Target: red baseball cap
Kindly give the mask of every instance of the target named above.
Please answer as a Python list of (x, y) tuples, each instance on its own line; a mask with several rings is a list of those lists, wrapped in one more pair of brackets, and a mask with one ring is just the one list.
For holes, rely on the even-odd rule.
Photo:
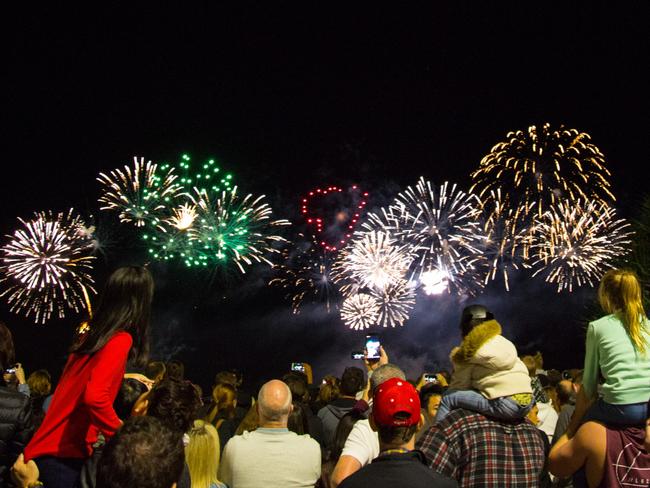
[(419, 396), (415, 388), (407, 381), (397, 378), (392, 378), (379, 385), (373, 395), (373, 406), (372, 415), (374, 420), (377, 425), (389, 427), (390, 426), (396, 427), (411, 426), (419, 422), (421, 413)]

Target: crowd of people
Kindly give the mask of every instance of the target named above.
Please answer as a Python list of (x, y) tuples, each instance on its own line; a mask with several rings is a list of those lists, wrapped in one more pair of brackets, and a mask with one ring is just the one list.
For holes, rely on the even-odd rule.
[(124, 267), (111, 274), (88, 328), (71, 345), (68, 358), (56, 388), (48, 371), (34, 371), (28, 376), (16, 360), (11, 330), (0, 323), (0, 367), (4, 373), (0, 394), (0, 486), (63, 488), (89, 487), (192, 488), (305, 487), (528, 487), (563, 486), (614, 487), (650, 485), (650, 334), (638, 279), (631, 271), (613, 270), (604, 275), (597, 294), (605, 316), (588, 324), (584, 364), (562, 372), (545, 368), (541, 353), (521, 357), (515, 345), (503, 335), (498, 318), (483, 305), (469, 305), (462, 310), (459, 330), (461, 341), (450, 353), (452, 371), (425, 372), (417, 379), (407, 378), (396, 357), (389, 360), (389, 347), (380, 349), (380, 359), (364, 359), (365, 369), (352, 366), (314, 382), (308, 364), (305, 371), (289, 371), (281, 378), (268, 380), (257, 392), (250, 391), (240, 372), (227, 370), (216, 373), (212, 390), (206, 394), (186, 377), (181, 361), (151, 361), (148, 352), (148, 328), (154, 284), (150, 273), (143, 267)]

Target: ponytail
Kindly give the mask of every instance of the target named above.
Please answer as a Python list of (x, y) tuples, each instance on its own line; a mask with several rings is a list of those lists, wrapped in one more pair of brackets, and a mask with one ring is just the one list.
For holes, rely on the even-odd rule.
[(642, 291), (638, 278), (634, 272), (627, 270), (610, 270), (602, 278), (598, 293), (600, 305), (606, 313), (616, 314), (623, 324), (636, 350), (645, 355), (647, 348), (646, 341), (642, 332), (646, 330), (646, 316), (642, 301)]

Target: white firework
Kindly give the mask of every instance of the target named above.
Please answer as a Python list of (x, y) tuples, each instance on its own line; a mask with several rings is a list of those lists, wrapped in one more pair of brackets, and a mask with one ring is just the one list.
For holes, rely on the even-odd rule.
[(124, 170), (114, 169), (109, 174), (101, 173), (97, 179), (103, 186), (103, 192), (99, 200), (102, 210), (118, 210), (120, 222), (132, 222), (138, 227), (144, 226), (146, 222), (155, 220), (171, 204), (182, 194), (182, 187), (174, 181), (178, 178), (171, 169), (162, 174), (158, 174), (158, 166), (150, 161), (145, 162), (144, 158), (134, 157), (134, 166), (125, 166)]
[(593, 287), (608, 269), (612, 268), (616, 259), (628, 254), (632, 235), (631, 226), (622, 219), (616, 219), (616, 210), (600, 200), (583, 203), (579, 200), (560, 202), (552, 206), (537, 222), (537, 242), (533, 247), (534, 257), (533, 267), (537, 268), (533, 275), (543, 275), (546, 282), (557, 284), (557, 291), (567, 290), (571, 292), (575, 285), (579, 287), (587, 284)]
[(413, 263), (411, 279), (419, 279), (420, 274), (437, 269), (439, 262), (453, 275), (459, 277), (472, 268), (478, 254), (478, 246), (482, 236), (479, 222), (480, 204), (478, 197), (458, 190), (456, 185), (450, 185), (446, 182), (437, 188), (421, 177), (414, 188), (410, 187), (398, 196), (392, 207), (391, 215), (399, 215), (400, 225), (396, 235), (404, 242), (409, 244), (416, 257)]
[(397, 244), (385, 231), (370, 231), (359, 235), (342, 251), (334, 267), (333, 275), (335, 282), (341, 284), (341, 291), (347, 296), (359, 290), (367, 288), (377, 290), (381, 290), (403, 279), (412, 261), (412, 257), (406, 246)]
[(378, 302), (373, 296), (365, 293), (358, 293), (350, 296), (343, 301), (341, 308), (341, 317), (344, 322), (350, 329), (359, 330), (366, 329), (377, 323), (379, 317), (380, 309)]
[(391, 284), (380, 290), (374, 290), (370, 293), (378, 305), (379, 313), (377, 324), (383, 327), (391, 327), (402, 326), (409, 317), (411, 311), (415, 303), (415, 291), (406, 280), (401, 280)]
[(81, 218), (71, 209), (66, 213), (38, 212), (32, 220), (26, 221), (19, 219), (23, 227), (15, 231), (9, 243), (2, 247), (2, 270), (5, 277), (2, 281), (8, 286), (0, 296), (6, 296), (12, 312), (23, 313), (28, 317), (33, 315), (36, 322), (44, 322), (54, 315), (63, 318), (67, 309), (72, 309), (76, 312), (89, 307), (89, 292), (94, 293), (93, 280), (90, 274), (94, 260), (92, 236)]

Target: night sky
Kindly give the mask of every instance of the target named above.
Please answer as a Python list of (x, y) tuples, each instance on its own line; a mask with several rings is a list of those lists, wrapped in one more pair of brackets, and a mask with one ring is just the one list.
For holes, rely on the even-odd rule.
[[(648, 2), (593, 2), (584, 5), (541, 2), (433, 3), (384, 10), (326, 4), (276, 2), (261, 7), (157, 9), (135, 6), (66, 11), (55, 5), (16, 12), (3, 18), (3, 170), (1, 234), (12, 233), (18, 216), (29, 217), (35, 210), (64, 210), (72, 206), (87, 214), (97, 214), (98, 173), (131, 163), (134, 154), (158, 161), (175, 161), (183, 151), (197, 159), (216, 157), (246, 192), (267, 194), (277, 215), (299, 223), (299, 196), (318, 185), (360, 184), (372, 191), (371, 206), (381, 206), (422, 175), (436, 183), (451, 181), (469, 188), (469, 175), (489, 149), (509, 131), (543, 123), (562, 124), (587, 132), (607, 158), (620, 213), (631, 219), (647, 189), (648, 137)], [(337, 316), (309, 306), (295, 317), (280, 291), (268, 288), (269, 269), (255, 268), (243, 278), (234, 273), (198, 273), (181, 266), (151, 266), (158, 286), (154, 309), (154, 356), (165, 359), (177, 357), (186, 362), (188, 376), (207, 386), (217, 370), (236, 366), (252, 381), (284, 373), (292, 361), (312, 362), (316, 376), (342, 372), (353, 350), (361, 347), (363, 333), (349, 332)], [(490, 286), (479, 300), (490, 306), (521, 352), (544, 351), (547, 367), (563, 368), (582, 365), (585, 321), (593, 316), (593, 289), (559, 297), (551, 287), (521, 275), (509, 295), (499, 286)], [(445, 365), (449, 348), (458, 341), (459, 304), (448, 298), (421, 301), (404, 328), (381, 331), (391, 358), (413, 375)], [(18, 358), (29, 371), (42, 367), (59, 374), (77, 317), (36, 326), (2, 307), (0, 317), (14, 330)], [(117, 224), (116, 216), (103, 212), (97, 221), (107, 250), (96, 265), (98, 283), (115, 267), (147, 260), (134, 232)]]

